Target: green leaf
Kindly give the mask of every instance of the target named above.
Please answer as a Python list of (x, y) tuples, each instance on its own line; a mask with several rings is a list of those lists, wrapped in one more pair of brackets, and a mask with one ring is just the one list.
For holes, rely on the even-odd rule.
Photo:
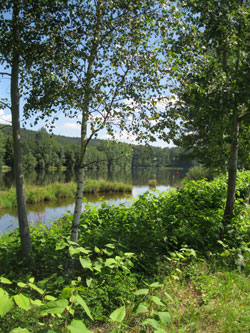
[(153, 282), (155, 283), (150, 284), (150, 287), (155, 288), (161, 287), (163, 285), (158, 282)]
[(27, 311), (31, 308), (30, 303), (30, 299), (26, 296), (21, 293), (19, 294), (14, 296), (14, 299), (16, 303), (18, 306), (26, 311)]
[(126, 314), (125, 306), (123, 306), (119, 308), (114, 311), (110, 314), (110, 317), (113, 321), (121, 323), (124, 319)]
[(60, 241), (56, 244), (56, 250), (55, 248), (56, 252), (58, 250), (64, 249), (68, 244), (66, 242)]
[(116, 248), (115, 247), (115, 245), (113, 244), (109, 244), (111, 243), (107, 244), (104, 246), (112, 249)]
[(155, 304), (161, 306), (165, 306), (165, 305), (161, 300), (160, 298), (156, 296), (152, 296), (151, 299)]
[(145, 288), (141, 289), (140, 289), (134, 292), (134, 295), (147, 295), (149, 291), (149, 289)]
[(86, 278), (86, 283), (88, 287), (90, 287), (93, 280), (92, 278)]
[(20, 327), (12, 329), (9, 333), (29, 333), (30, 331), (25, 328), (21, 328)]
[(70, 324), (67, 328), (69, 329), (71, 333), (90, 333), (92, 332), (88, 330), (82, 321), (74, 319), (73, 319), (71, 323)]
[(169, 312), (157, 312), (158, 315), (162, 324), (166, 326), (170, 321), (171, 320), (171, 316), (170, 316)]
[(41, 306), (40, 310), (40, 314), (42, 315), (53, 314), (59, 314), (63, 312), (68, 305), (68, 301), (65, 299), (60, 299), (62, 300), (52, 301), (51, 301)]
[(70, 298), (70, 297), (72, 293), (72, 292), (71, 288), (67, 287), (66, 287), (62, 290), (61, 295), (61, 299), (66, 299)]
[(34, 284), (30, 282), (28, 285), (29, 285), (29, 287), (36, 291), (40, 294), (43, 295), (44, 293), (45, 292)]
[(93, 268), (95, 270), (99, 272), (101, 272), (101, 270), (103, 266), (103, 264), (98, 261), (95, 261)]
[(105, 266), (107, 266), (113, 268), (116, 263), (117, 263), (115, 259), (113, 258), (108, 258), (105, 262)]
[(45, 300), (51, 301), (55, 301), (57, 299), (55, 297), (50, 295), (46, 295), (45, 298)]
[(2, 317), (12, 309), (14, 305), (14, 303), (12, 299), (12, 298), (9, 297), (7, 293), (5, 294), (0, 295), (0, 316)]
[(31, 305), (32, 304), (39, 307), (43, 305), (42, 301), (38, 299), (34, 300), (29, 300), (31, 301)]
[(0, 282), (4, 284), (12, 284), (12, 282), (8, 279), (4, 277), (0, 277)]
[(80, 295), (77, 295), (76, 298), (77, 303), (81, 305), (85, 311), (87, 315), (88, 315), (90, 319), (94, 320), (91, 314), (90, 310), (87, 305), (85, 301), (84, 301)]
[(136, 314), (143, 313), (147, 313), (149, 311), (146, 305), (142, 303), (140, 303), (137, 308), (136, 310)]
[(18, 287), (23, 288), (27, 287), (27, 284), (26, 284), (22, 282), (18, 282), (17, 285)]
[(151, 318), (149, 318), (145, 319), (142, 323), (142, 325), (146, 325), (150, 324), (153, 328), (158, 329), (160, 327), (160, 323), (156, 320)]
[(94, 249), (94, 250), (96, 253), (100, 253), (101, 252), (99, 248), (95, 246)]
[(84, 258), (80, 257), (79, 259), (81, 264), (83, 268), (92, 270), (92, 263), (90, 259), (91, 258)]
[(76, 248), (72, 246), (70, 246), (69, 249), (69, 253), (72, 258), (75, 254), (79, 254), (80, 253), (80, 249), (78, 248)]

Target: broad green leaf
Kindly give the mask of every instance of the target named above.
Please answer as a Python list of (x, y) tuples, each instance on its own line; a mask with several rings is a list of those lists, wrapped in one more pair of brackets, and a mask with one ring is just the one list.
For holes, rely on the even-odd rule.
[(79, 247), (80, 253), (88, 254), (92, 251), (86, 249), (82, 247)]
[(34, 277), (31, 277), (29, 280), (30, 283), (34, 283), (35, 279)]
[(110, 314), (110, 317), (113, 321), (121, 323), (125, 317), (126, 313), (125, 306), (123, 306), (119, 308), (114, 311)]
[(157, 312), (158, 315), (162, 324), (165, 325), (166, 325), (170, 322), (171, 318), (170, 314), (168, 313), (170, 312)]
[(134, 253), (127, 252), (123, 254), (125, 255), (125, 256), (129, 258), (132, 258), (134, 255)]
[(68, 244), (66, 242), (60, 241), (56, 244), (56, 249), (54, 250), (60, 250), (65, 248), (65, 246), (66, 248)]
[(95, 246), (94, 249), (94, 250), (96, 253), (100, 253), (101, 252), (99, 248)]
[(113, 268), (116, 263), (117, 263), (115, 259), (111, 258), (108, 258), (105, 262), (105, 266), (107, 266)]
[(4, 284), (12, 284), (12, 282), (8, 279), (4, 277), (0, 277), (0, 282)]
[[(86, 283), (88, 287), (90, 287), (93, 280), (92, 278), (86, 278)], [(95, 268), (95, 267), (94, 266), (94, 268)]]
[(69, 329), (71, 333), (91, 333), (91, 331), (89, 331), (81, 320), (79, 320), (73, 319), (71, 323), (70, 324), (67, 328)]
[(149, 311), (146, 305), (142, 303), (140, 303), (137, 308), (136, 310), (136, 314), (143, 313), (147, 313)]
[(155, 288), (161, 287), (163, 285), (158, 282), (153, 282), (155, 283), (150, 284), (150, 287)]
[(99, 262), (100, 261), (95, 261), (94, 264), (93, 269), (99, 272), (101, 272), (101, 270), (103, 266), (104, 265)]
[(142, 323), (142, 325), (146, 325), (150, 324), (153, 328), (158, 329), (160, 327), (160, 323), (156, 320), (151, 318), (149, 318), (145, 319)]
[(14, 299), (16, 303), (18, 306), (26, 311), (27, 311), (31, 308), (30, 303), (30, 299), (26, 296), (21, 293), (19, 294), (14, 296)]
[(25, 328), (21, 328), (19, 327), (14, 329), (13, 329), (8, 333), (30, 333), (30, 331)]
[(26, 284), (22, 282), (18, 282), (17, 285), (18, 287), (23, 288), (27, 287), (27, 284)]
[(34, 284), (30, 282), (28, 285), (29, 285), (29, 287), (36, 291), (40, 294), (43, 295), (44, 293), (45, 292)]
[(140, 289), (134, 292), (134, 295), (147, 295), (149, 291), (149, 289), (145, 288), (141, 289)]
[(72, 246), (70, 246), (69, 249), (69, 253), (72, 258), (75, 254), (79, 254), (80, 253), (80, 249), (78, 248), (76, 248)]
[(68, 305), (68, 301), (65, 299), (60, 299), (62, 300), (52, 301), (51, 301), (41, 306), (40, 310), (40, 314), (42, 315), (53, 314), (59, 314), (63, 312)]
[(92, 270), (92, 263), (90, 259), (91, 258), (84, 258), (80, 257), (79, 259), (81, 264), (83, 268)]
[(90, 310), (87, 305), (85, 301), (84, 301), (80, 295), (77, 295), (76, 298), (77, 303), (81, 305), (85, 311), (87, 315), (88, 315), (90, 319), (94, 320), (91, 314)]
[(115, 247), (115, 245), (110, 243), (108, 244), (107, 244), (104, 246), (112, 249), (116, 248)]
[(161, 300), (160, 298), (156, 296), (152, 296), (151, 299), (155, 304), (161, 306), (165, 306), (165, 305)]
[(51, 301), (55, 301), (57, 299), (55, 297), (50, 295), (46, 295), (45, 298), (45, 300)]
[(31, 305), (32, 304), (39, 307), (43, 305), (42, 301), (38, 299), (34, 300), (29, 300), (31, 301)]
[(0, 295), (0, 316), (2, 317), (12, 309), (14, 305), (14, 303), (12, 299), (12, 298), (9, 297), (7, 293), (6, 294)]

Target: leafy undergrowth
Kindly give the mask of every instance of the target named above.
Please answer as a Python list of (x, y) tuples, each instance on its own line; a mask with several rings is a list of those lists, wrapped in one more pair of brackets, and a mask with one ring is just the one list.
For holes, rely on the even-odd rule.
[[(183, 188), (168, 193), (143, 195), (131, 205), (110, 206), (104, 203), (101, 208), (89, 206), (81, 217), (78, 245), (69, 241), (69, 237), (72, 218), (70, 214), (63, 217), (49, 229), (41, 225), (31, 229), (33, 252), (29, 267), (22, 259), (18, 231), (4, 236), (0, 239), (0, 327), (3, 332), (107, 332), (249, 332), (249, 317), (247, 311), (249, 307), (250, 241), (250, 210), (244, 204), (249, 184), (249, 173), (243, 173), (238, 176), (236, 208), (232, 224), (225, 228), (222, 223), (223, 209), (225, 202), (226, 186), (223, 178), (212, 181), (187, 182)], [(71, 277), (65, 274), (65, 265), (69, 253), (76, 261)]]

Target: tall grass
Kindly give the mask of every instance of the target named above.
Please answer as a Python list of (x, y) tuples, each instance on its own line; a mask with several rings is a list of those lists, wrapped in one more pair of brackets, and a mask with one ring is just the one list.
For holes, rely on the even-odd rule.
[[(43, 186), (28, 185), (25, 187), (26, 203), (38, 203), (44, 201), (51, 201), (56, 200), (62, 198), (72, 198), (75, 196), (76, 188), (76, 183), (72, 182), (66, 183), (60, 183), (59, 182)], [(87, 179), (85, 183), (84, 193), (87, 194), (93, 193), (116, 192), (130, 193), (132, 190), (132, 185), (116, 182), (110, 182), (103, 180), (95, 180)], [(16, 207), (16, 192), (14, 186), (7, 191), (0, 191), (0, 208)]]

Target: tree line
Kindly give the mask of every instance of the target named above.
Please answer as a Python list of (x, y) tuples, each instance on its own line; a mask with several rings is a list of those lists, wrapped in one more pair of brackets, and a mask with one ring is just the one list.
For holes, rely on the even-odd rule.
[[(181, 148), (175, 147), (171, 148), (149, 147), (118, 142), (110, 140), (100, 140), (96, 139), (91, 142), (87, 149), (85, 161), (86, 169), (90, 169), (94, 170), (105, 169), (109, 172), (115, 169), (131, 170), (131, 168), (146, 167), (172, 167), (180, 165), (189, 166), (192, 162)], [(80, 156), (80, 138), (71, 138), (63, 136), (51, 135), (43, 128), (37, 131), (22, 129), (23, 166), (25, 170), (47, 170), (50, 168), (59, 169), (63, 167), (69, 170), (78, 168)], [(0, 150), (1, 154), (0, 159), (0, 165), (5, 165), (12, 168), (14, 167), (14, 160), (13, 143), (10, 126), (0, 130)]]

